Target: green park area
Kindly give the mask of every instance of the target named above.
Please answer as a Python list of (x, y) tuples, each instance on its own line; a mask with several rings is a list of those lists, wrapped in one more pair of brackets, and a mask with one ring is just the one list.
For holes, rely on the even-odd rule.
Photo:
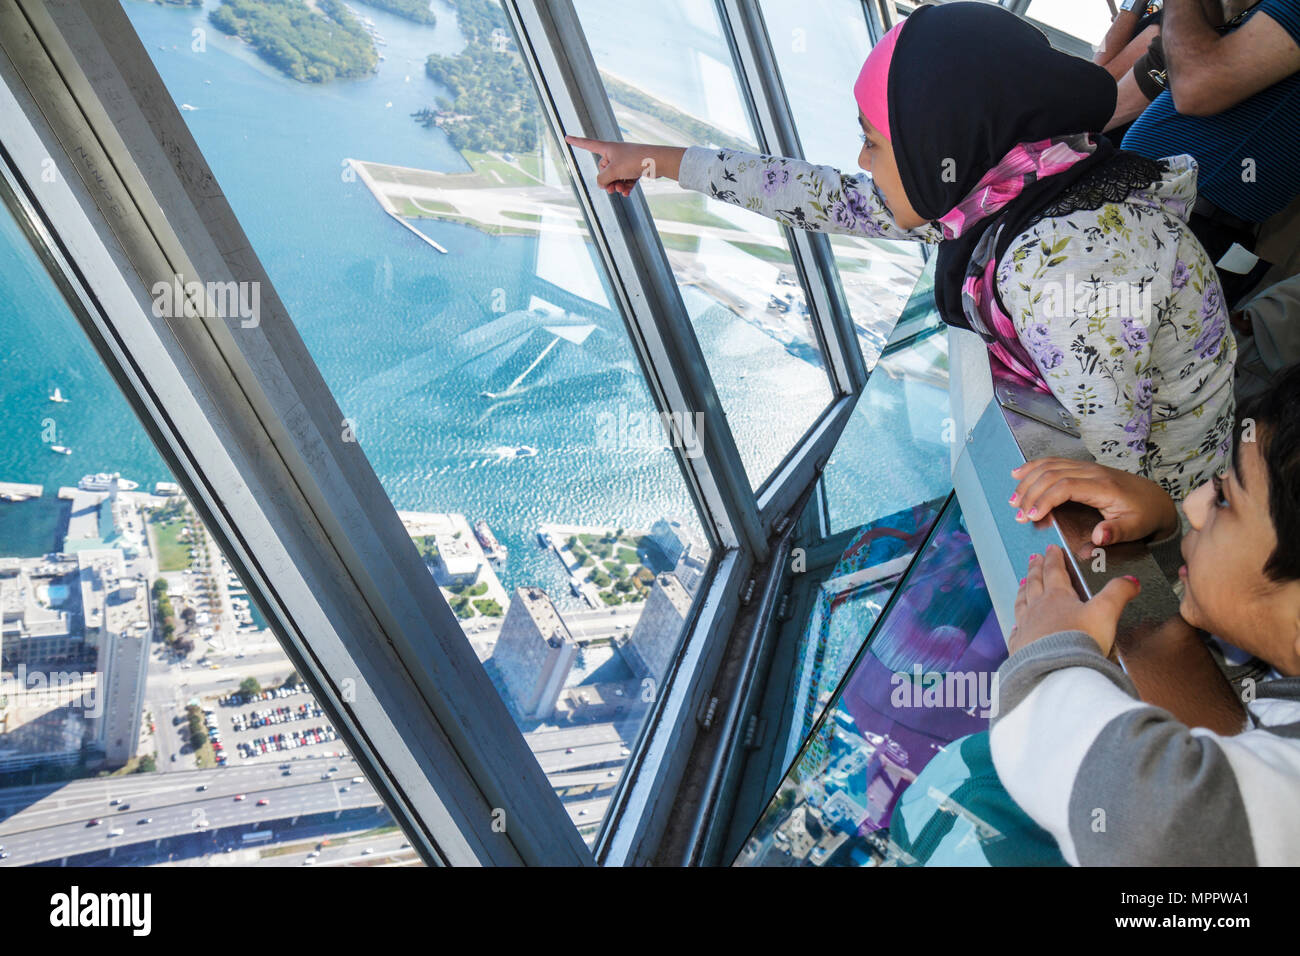
[(642, 560), (649, 535), (628, 532), (621, 529), (602, 533), (583, 533), (570, 535), (566, 542), (569, 549), (582, 567), (590, 569), (589, 580), (597, 588), (604, 603), (609, 606), (644, 601), (654, 580), (655, 571)]

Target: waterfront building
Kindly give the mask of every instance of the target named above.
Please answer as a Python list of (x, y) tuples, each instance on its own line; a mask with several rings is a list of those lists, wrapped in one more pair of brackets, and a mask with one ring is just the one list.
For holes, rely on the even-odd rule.
[(658, 686), (666, 673), (692, 603), (690, 595), (673, 573), (667, 572), (657, 575), (646, 602), (645, 608), (623, 652), (629, 666), (638, 677), (651, 677)]
[(577, 654), (577, 645), (549, 597), (539, 588), (519, 588), (502, 623), (500, 633), (491, 660), (514, 709), (526, 720), (543, 720), (551, 717)]
[(481, 562), (468, 542), (449, 534), (434, 534), (436, 553), (433, 563), (433, 570), (435, 578), (442, 587), (461, 587), (475, 584), (479, 577)]

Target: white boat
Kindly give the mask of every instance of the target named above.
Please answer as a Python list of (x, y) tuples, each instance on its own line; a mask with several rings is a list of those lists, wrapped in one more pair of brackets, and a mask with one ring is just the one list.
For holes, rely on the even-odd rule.
[(67, 455), (73, 454), (70, 448), (60, 445), (53, 445), (49, 448), (52, 452)]
[(61, 390), (56, 386), (49, 397), (49, 401), (56, 403), (67, 403), (69, 400), (62, 395)]
[(87, 491), (111, 491), (115, 487), (121, 491), (130, 491), (138, 488), (138, 483), (127, 479), (121, 478), (120, 473), (98, 473), (83, 476), (78, 483), (78, 488)]
[(538, 450), (534, 447), (525, 445), (521, 445), (515, 451), (515, 457), (532, 457), (538, 455)]
[(199, 108), (187, 103), (183, 103), (180, 107), (181, 110), (186, 111), (194, 111)]

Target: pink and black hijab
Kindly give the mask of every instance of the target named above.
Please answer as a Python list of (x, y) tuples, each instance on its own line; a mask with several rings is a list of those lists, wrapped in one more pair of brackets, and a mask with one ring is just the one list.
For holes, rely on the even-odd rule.
[(1041, 375), (1022, 347), (997, 297), (992, 278), (996, 263), (1012, 240), (1042, 215), (1098, 207), (1104, 202), (1122, 200), (1135, 187), (1149, 184), (1161, 174), (1160, 164), (1117, 150), (1099, 134), (1114, 112), (1117, 84), (1101, 66), (1052, 48), (1042, 31), (997, 5), (975, 1), (920, 7), (882, 39), (863, 68), (854, 91), (865, 117), (891, 141), (906, 196), (918, 214), (942, 227), (946, 239), (937, 246), (935, 301), (945, 323), (978, 331), (1004, 365), (1016, 375), (1043, 388)]

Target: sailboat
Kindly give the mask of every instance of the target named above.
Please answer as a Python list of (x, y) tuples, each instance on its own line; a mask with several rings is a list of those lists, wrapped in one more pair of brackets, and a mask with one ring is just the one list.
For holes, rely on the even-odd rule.
[(61, 390), (56, 386), (53, 391), (49, 396), (49, 401), (55, 403), (67, 403), (69, 400), (62, 395)]

